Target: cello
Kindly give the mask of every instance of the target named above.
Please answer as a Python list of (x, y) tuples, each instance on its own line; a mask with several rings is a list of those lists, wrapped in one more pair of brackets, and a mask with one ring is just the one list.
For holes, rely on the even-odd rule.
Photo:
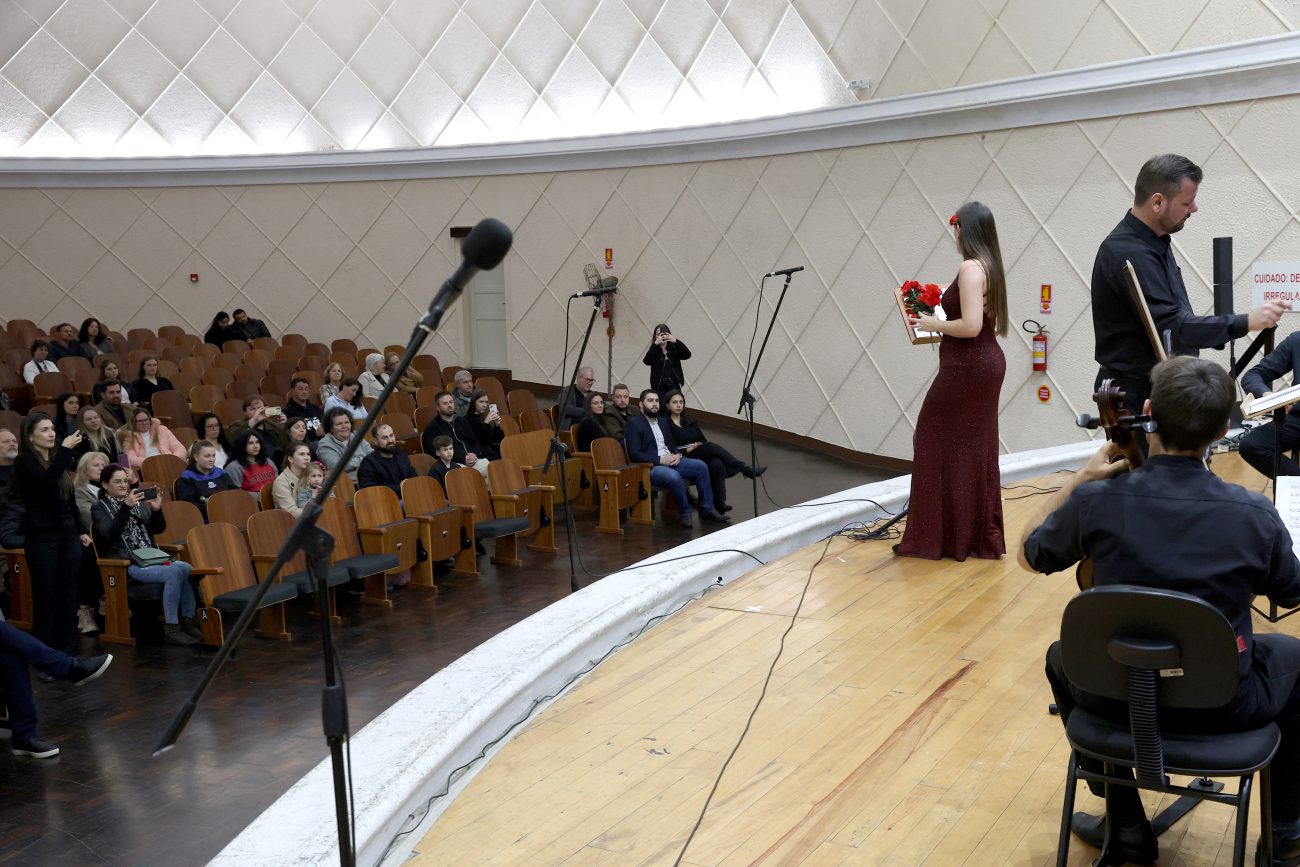
[[(1144, 456), (1135, 431), (1139, 430), (1149, 433), (1156, 431), (1156, 423), (1149, 415), (1135, 414), (1125, 406), (1126, 394), (1114, 379), (1103, 379), (1093, 398), (1098, 407), (1098, 416), (1080, 414), (1076, 419), (1076, 425), (1086, 429), (1103, 429), (1108, 440), (1120, 448), (1123, 457), (1129, 460), (1129, 471), (1142, 467)], [(1080, 590), (1091, 589), (1093, 580), (1093, 564), (1091, 558), (1083, 558), (1076, 568), (1076, 579)]]

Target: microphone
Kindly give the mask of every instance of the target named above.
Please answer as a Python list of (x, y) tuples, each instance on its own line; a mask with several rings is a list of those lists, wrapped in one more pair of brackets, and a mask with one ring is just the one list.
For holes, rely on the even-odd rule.
[(602, 278), (599, 282), (599, 288), (593, 288), (583, 292), (573, 294), (570, 298), (595, 297), (611, 293), (618, 294), (618, 277), (610, 277)]
[(511, 230), (502, 222), (493, 218), (485, 218), (478, 223), (465, 238), (461, 246), (463, 260), (454, 273), (442, 285), (431, 303), (429, 311), (418, 327), (431, 334), (439, 323), (447, 305), (459, 295), (474, 276), (481, 270), (491, 270), (499, 265), (511, 248), (513, 239)]
[(804, 270), (804, 266), (796, 266), (790, 268), (774, 271), (765, 275), (765, 277), (780, 276), (789, 276), (800, 271)]

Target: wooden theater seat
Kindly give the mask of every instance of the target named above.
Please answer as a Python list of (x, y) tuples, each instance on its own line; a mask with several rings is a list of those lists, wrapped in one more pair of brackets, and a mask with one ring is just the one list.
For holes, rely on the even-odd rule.
[(220, 491), (208, 498), (207, 507), (209, 521), (214, 523), (221, 522), (229, 523), (242, 531), (246, 528), (249, 518), (260, 510), (260, 501), (246, 491), (237, 489)]
[(187, 466), (186, 461), (171, 454), (163, 454), (147, 457), (143, 462), (140, 473), (143, 486), (155, 485), (170, 498), (176, 481)]
[(454, 558), (453, 573), (474, 577), (479, 576), (475, 560), (475, 542), (473, 534), (473, 511), (471, 507), (448, 505), (441, 484), (427, 474), (402, 481), (402, 506), (406, 516), (415, 519), (420, 523), (422, 540), (431, 565)]
[(358, 535), (358, 529), (351, 510), (338, 497), (327, 497), (319, 525), (333, 536), (335, 544), (332, 563), (347, 570), (352, 580), (366, 579), (365, 589), (361, 598), (364, 603), (391, 607), (392, 603), (387, 594), (387, 582), (386, 573), (394, 568), (399, 562), (397, 557), (391, 553), (363, 551)]
[[(247, 528), (247, 541), (253, 565), (259, 582), (266, 579), (282, 545), (295, 524), (296, 519), (285, 510), (270, 509), (254, 514), (249, 518)], [(300, 551), (284, 565), (277, 578), (279, 582), (295, 586), (299, 595), (311, 596), (313, 613), (319, 617), (316, 596), (317, 588), (314, 576), (309, 570), (304, 552)], [(330, 594), (330, 607), (334, 613), (332, 623), (340, 623), (334, 588), (351, 580), (351, 575), (345, 567), (331, 564), (328, 569), (326, 584)]]
[(354, 501), (355, 515), (363, 550), (369, 553), (385, 553), (394, 555), (398, 562), (383, 575), (368, 579), (368, 584), (410, 570), (412, 588), (434, 589), (431, 560), (427, 558), (421, 562), (418, 558), (418, 543), (421, 533), (420, 523), (404, 515), (396, 494), (386, 486), (372, 486), (357, 491)]
[[(518, 464), (524, 474), (525, 481), (531, 485), (544, 485), (553, 487), (552, 502), (558, 506), (563, 500), (565, 487), (561, 487), (559, 472), (565, 473), (564, 483), (570, 501), (576, 501), (582, 489), (583, 482), (582, 463), (571, 455), (560, 461), (553, 461), (548, 471), (544, 475), (542, 471), (552, 437), (550, 432), (540, 430), (505, 436), (500, 445), (502, 458), (509, 458)], [(593, 484), (594, 480), (588, 478), (587, 485)]]
[(623, 533), (620, 520), (620, 510), (630, 509), (630, 519), (633, 523), (652, 524), (650, 464), (628, 462), (623, 445), (616, 439), (605, 437), (592, 440), (591, 453), (595, 471), (599, 507), (598, 532), (619, 535)]
[(154, 416), (169, 428), (192, 427), (194, 422), (191, 412), (187, 393), (178, 390), (157, 391), (153, 396), (151, 404)]
[(155, 543), (158, 548), (167, 552), (177, 559), (189, 562), (185, 548), (186, 536), (191, 528), (204, 524), (203, 516), (197, 506), (190, 502), (173, 500), (163, 503), (162, 509), (166, 525), (164, 530), (155, 536)]
[(156, 583), (147, 584), (131, 580), (127, 574), (130, 560), (99, 557), (96, 551), (96, 560), (104, 590), (104, 627), (98, 638), (102, 642), (132, 646), (136, 645), (131, 626), (131, 603), (146, 604), (160, 603), (163, 595), (164, 585)]
[(11, 615), (8, 622), (21, 629), (31, 631), (33, 623), (33, 601), (30, 574), (24, 548), (0, 548), (0, 552), (5, 558), (9, 583)]
[(448, 500), (456, 505), (469, 506), (473, 509), (474, 535), (478, 538), (495, 538), (495, 552), (490, 561), (497, 564), (521, 566), (522, 562), (518, 557), (516, 535), (529, 532), (529, 520), (523, 517), (499, 517), (494, 513), (493, 502), (489, 497), (485, 481), (480, 473), (472, 468), (462, 467), (448, 472), (445, 478)]
[[(188, 532), (186, 543), (194, 576), (198, 578), (201, 606), (198, 613), (205, 644), (218, 646), (224, 642), (224, 616), (236, 616), (250, 604), (258, 589), (256, 577), (243, 536), (235, 525), (217, 522), (195, 527)], [(255, 633), (261, 637), (287, 640), (291, 638), (285, 626), (284, 603), (296, 597), (298, 588), (290, 584), (276, 584), (269, 588), (261, 604), (260, 626)]]
[(518, 534), (530, 536), (529, 550), (547, 553), (556, 553), (552, 500), (553, 486), (527, 484), (521, 469), (513, 459), (503, 457), (488, 464), (488, 474), (494, 510), (498, 517), (523, 517), (529, 521), (529, 532)]

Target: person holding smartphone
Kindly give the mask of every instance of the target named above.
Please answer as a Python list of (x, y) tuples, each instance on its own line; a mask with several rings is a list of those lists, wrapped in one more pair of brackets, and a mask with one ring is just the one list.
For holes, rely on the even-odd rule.
[(653, 330), (652, 343), (643, 360), (644, 364), (650, 367), (650, 387), (658, 394), (665, 394), (670, 391), (683, 389), (685, 385), (681, 362), (692, 357), (689, 348), (672, 334), (668, 325), (660, 323)]
[[(118, 465), (108, 465), (101, 474), (101, 496), (92, 508), (91, 513), (96, 549), (102, 557), (133, 561), (132, 552), (156, 548), (154, 535), (167, 527), (157, 487), (131, 490), (129, 470)], [(189, 579), (193, 567), (182, 561), (174, 560), (160, 565), (140, 566), (133, 563), (127, 567), (128, 577), (137, 582), (163, 584), (164, 631), (167, 643), (177, 645), (193, 645), (201, 642), (202, 632), (195, 620), (196, 600)]]
[(500, 445), (505, 435), (500, 422), (500, 417), (497, 406), (491, 403), (487, 392), (477, 388), (472, 394), (470, 400), (470, 408), (466, 415), (471, 430), (480, 445), (479, 456), (488, 460), (497, 460), (501, 458)]

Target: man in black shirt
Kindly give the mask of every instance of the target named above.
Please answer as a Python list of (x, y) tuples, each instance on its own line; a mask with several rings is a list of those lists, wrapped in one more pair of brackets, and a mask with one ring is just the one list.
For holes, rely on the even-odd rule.
[(286, 425), (295, 418), (302, 418), (306, 421), (308, 436), (314, 440), (320, 438), (323, 434), (322, 409), (310, 401), (311, 391), (310, 384), (306, 377), (296, 376), (291, 380), (290, 393), (290, 399), (283, 408), (286, 419)]
[(265, 324), (262, 320), (249, 317), (244, 309), (236, 309), (232, 314), (234, 322), (229, 326), (227, 339), (242, 339), (250, 342), (258, 337), (271, 337), (270, 333)]
[[(1131, 474), (1115, 445), (1109, 442), (1045, 504), (1038, 517), (1027, 525), (1018, 561), (1028, 571), (1054, 573), (1091, 556), (1095, 585), (1130, 584), (1174, 590), (1198, 596), (1217, 608), (1231, 623), (1238, 637), (1241, 681), (1236, 697), (1222, 708), (1166, 714), (1165, 718), (1191, 730), (1217, 731), (1278, 722), (1283, 738), (1274, 762), (1272, 798), (1276, 858), (1300, 858), (1300, 639), (1280, 634), (1253, 636), (1250, 607), (1253, 596), (1264, 595), (1284, 606), (1300, 605), (1300, 569), (1288, 531), (1268, 498), (1217, 478), (1203, 463), (1205, 448), (1224, 434), (1236, 396), (1235, 384), (1222, 368), (1206, 360), (1175, 356), (1152, 369), (1152, 396), (1144, 405), (1159, 427), (1151, 436), (1150, 459)], [(1108, 801), (1108, 820), (1118, 823), (1120, 854), (1136, 864), (1154, 862), (1158, 847), (1135, 789), (1118, 786)], [(1057, 642), (1047, 652), (1047, 675), (1064, 723), (1077, 705), (1109, 717), (1114, 707), (1067, 684)], [(1072, 823), (1077, 837), (1099, 846), (1105, 833), (1101, 819), (1078, 813)]]
[(359, 488), (385, 485), (401, 499), (401, 482), (417, 475), (406, 453), (399, 447), (392, 426), (385, 424), (377, 424), (372, 428), (373, 450), (361, 460), (357, 473), (357, 483)]
[(435, 403), (438, 413), (428, 424), (422, 434), (422, 446), (426, 454), (436, 454), (435, 438), (446, 435), (452, 442), (454, 450), (453, 462), (476, 469), (486, 480), (488, 460), (480, 456), (481, 446), (464, 416), (457, 415), (454, 398), (450, 392), (442, 391), (435, 396)]
[[(1288, 336), (1255, 366), (1241, 377), (1242, 389), (1256, 397), (1272, 393), (1274, 381), (1290, 371), (1295, 377), (1294, 382), (1300, 385), (1300, 331)], [(1261, 425), (1244, 436), (1240, 443), (1240, 455), (1248, 464), (1267, 477), (1274, 477), (1275, 429), (1273, 423)], [(1300, 467), (1288, 454), (1300, 446), (1300, 405), (1296, 405), (1287, 414), (1282, 428), (1281, 443), (1283, 453), (1281, 463), (1281, 475), (1300, 475)]]
[(1129, 408), (1137, 412), (1151, 392), (1149, 377), (1157, 358), (1124, 278), (1124, 264), (1131, 261), (1159, 335), (1169, 331), (1174, 355), (1197, 355), (1200, 349), (1217, 346), (1275, 324), (1289, 304), (1270, 300), (1246, 315), (1195, 316), (1171, 246), (1171, 235), (1181, 230), (1189, 217), (1197, 211), (1195, 199), (1202, 176), (1201, 169), (1185, 157), (1167, 153), (1147, 160), (1136, 180), (1134, 205), (1100, 246), (1094, 264), (1091, 287), (1096, 360), (1100, 367), (1096, 385), (1106, 378), (1116, 379), (1126, 392)]

